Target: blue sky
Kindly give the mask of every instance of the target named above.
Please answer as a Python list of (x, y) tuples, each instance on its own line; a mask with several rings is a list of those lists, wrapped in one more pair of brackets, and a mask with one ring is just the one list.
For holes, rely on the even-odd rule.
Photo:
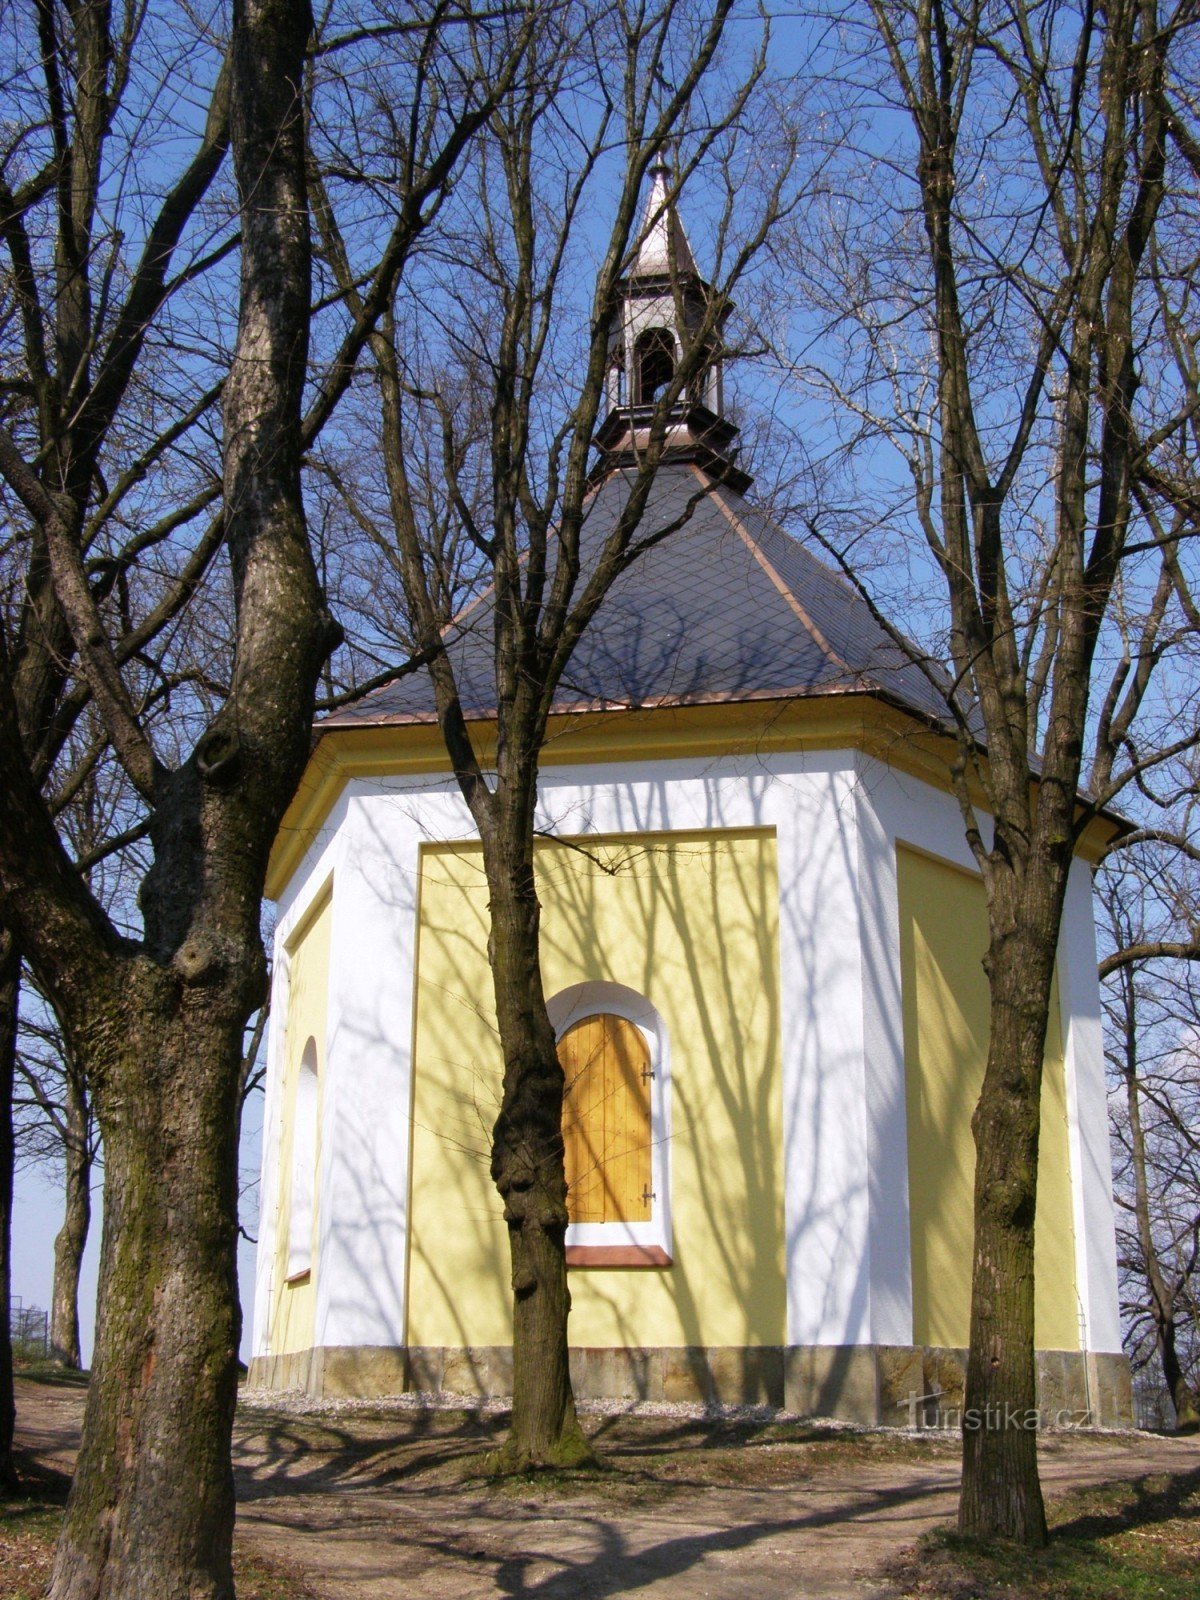
[[(61, 1222), (62, 1202), (61, 1186), (54, 1173), (44, 1166), (26, 1166), (17, 1172), (13, 1233), (12, 1294), (21, 1298), (27, 1306), (49, 1307), (53, 1273), (53, 1242)], [(85, 1364), (89, 1362), (93, 1349), (101, 1223), (101, 1194), (99, 1182), (93, 1189), (93, 1224), (87, 1248), (80, 1292), (81, 1342)], [(252, 1095), (244, 1122), (242, 1145), (242, 1177), (256, 1177), (260, 1163), (262, 1092)], [(239, 1277), (243, 1307), (242, 1355), (247, 1360), (251, 1334), (250, 1315), (253, 1299), (254, 1247), (243, 1239), (239, 1241)]]

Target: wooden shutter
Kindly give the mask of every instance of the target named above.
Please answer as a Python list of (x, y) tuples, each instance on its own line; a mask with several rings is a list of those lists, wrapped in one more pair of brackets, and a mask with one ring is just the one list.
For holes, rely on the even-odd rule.
[(650, 1065), (648, 1047), (639, 1029), (625, 1018), (611, 1014), (596, 1014), (573, 1025), (559, 1041), (558, 1054), (566, 1076), (563, 1116), (569, 1218), (576, 1223), (650, 1220), (651, 1209)]

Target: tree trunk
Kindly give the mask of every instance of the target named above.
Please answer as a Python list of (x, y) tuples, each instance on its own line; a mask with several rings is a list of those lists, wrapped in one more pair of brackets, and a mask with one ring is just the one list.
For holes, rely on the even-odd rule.
[(991, 939), (988, 962), (991, 1000), (989, 1046), (983, 1086), (972, 1124), (976, 1153), (971, 1324), (963, 1419), (963, 1468), (958, 1530), (968, 1536), (1011, 1539), (1034, 1547), (1046, 1543), (1046, 1520), (1037, 1467), (1038, 1425), (1034, 1312), (1034, 1233), (1042, 1071), (1056, 940), (1040, 937), (1028, 907), (1017, 904), (999, 923), (1009, 931)]
[[(120, 1014), (97, 1019), (101, 1036), (123, 1029), (123, 1055), (109, 1077), (89, 1072), (107, 1150), (97, 1337), (80, 1455), (58, 1546), (49, 1600), (152, 1597), (156, 1600), (232, 1600), (233, 1484), (229, 1445), (235, 1403), (240, 1319), (236, 1282), (236, 1132), (242, 1010), (238, 984), (225, 994), (202, 985), (183, 991), (178, 1004), (165, 1012), (144, 992)], [(86, 1048), (79, 1052), (80, 1066), (88, 1068)]]
[[(1, 813), (8, 897), (30, 928), (76, 1064), (92, 1091), (106, 1162), (98, 1327), (81, 1447), (47, 1600), (231, 1600), (234, 1499), (230, 1454), (240, 1328), (236, 1281), (238, 1104), (244, 1027), (267, 987), (259, 913), (269, 848), (307, 761), (315, 684), (336, 635), (312, 562), (301, 491), (301, 404), (307, 360), (311, 281), (301, 97), (311, 13), (304, 0), (235, 0), (232, 13), (231, 135), (242, 222), (238, 340), (223, 394), (224, 522), (238, 626), (231, 692), (186, 762), (170, 772), (130, 751), (129, 763), (151, 787), (152, 864), (139, 889), (145, 939), (139, 948), (117, 937), (71, 872), (42, 812)], [(22, 798), (28, 787), (12, 735), (0, 741), (0, 774)], [(31, 848), (53, 888), (35, 901), (20, 893)], [(128, 713), (117, 703), (108, 712), (128, 734)]]
[(9, 673), (0, 671), (0, 899), (4, 916), (62, 1024), (73, 1059), (90, 1088), (107, 1159), (97, 1338), (81, 1448), (57, 1549), (48, 1600), (230, 1600), (234, 1501), (230, 1453), (240, 1321), (236, 1289), (236, 1147), (243, 1027), (266, 993), (260, 904), (270, 847), (309, 756), (314, 692), (321, 666), (338, 638), (311, 557), (301, 485), (303, 399), (311, 308), (311, 264), (302, 115), (305, 60), (313, 20), (306, 0), (234, 0), (231, 17), (231, 140), (239, 201), (240, 282), (237, 346), (223, 387), (223, 528), (237, 624), (230, 691), (185, 762), (172, 768), (160, 761), (123, 683), (72, 545), (74, 530), (27, 469), (7, 457), (54, 559), (55, 598), (110, 741), (146, 805), (153, 860), (138, 889), (145, 939), (136, 944), (116, 929), (63, 849), (29, 760)]
[(17, 1481), (13, 1450), (15, 1420), (10, 1307), (11, 1285), (11, 1242), (14, 1166), (13, 1100), (20, 969), (20, 961), (14, 939), (4, 930), (0, 930), (0, 1489), (15, 1488)]
[(81, 1265), (90, 1227), (92, 1162), (88, 1106), (81, 1080), (70, 1062), (66, 1076), (66, 1126), (63, 1222), (54, 1242), (54, 1270), (51, 1307), (51, 1353), (54, 1360), (69, 1370), (81, 1369), (78, 1296)]
[(1165, 1379), (1176, 1415), (1176, 1431), (1189, 1434), (1200, 1432), (1200, 1397), (1189, 1383), (1178, 1356), (1176, 1320), (1172, 1310), (1156, 1320), (1156, 1340)]
[(491, 916), (491, 961), (504, 1066), (502, 1106), (493, 1130), (492, 1175), (503, 1201), (510, 1246), (513, 1299), (513, 1410), (510, 1437), (492, 1459), (493, 1470), (514, 1472), (543, 1467), (575, 1467), (595, 1459), (577, 1419), (569, 1370), (568, 1320), (571, 1300), (567, 1279), (565, 1233), (568, 1219), (561, 1114), (564, 1078), (545, 1004), (539, 961), (539, 910), (533, 858), (532, 826), (523, 827), (512, 807), (485, 845)]

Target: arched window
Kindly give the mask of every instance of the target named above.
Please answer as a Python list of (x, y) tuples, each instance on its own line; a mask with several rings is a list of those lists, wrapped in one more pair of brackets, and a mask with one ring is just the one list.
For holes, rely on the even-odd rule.
[(568, 1194), (567, 1265), (670, 1267), (672, 1259), (670, 1200), (670, 1048), (664, 1020), (645, 996), (614, 982), (594, 981), (575, 985), (547, 999), (547, 1007), (564, 1069), (563, 1135)]
[(305, 1045), (297, 1078), (293, 1117), (293, 1133), (288, 1229), (287, 1277), (291, 1279), (311, 1271), (316, 1172), (318, 1100), (317, 1050), (315, 1040), (310, 1037)]
[(644, 405), (652, 404), (671, 381), (675, 370), (676, 351), (674, 338), (667, 328), (649, 328), (638, 336), (635, 346), (635, 366), (638, 390), (637, 403)]
[(651, 1077), (650, 1051), (641, 1030), (624, 1016), (600, 1012), (575, 1021), (560, 1038), (558, 1052), (565, 1076), (563, 1127), (570, 1222), (575, 1224), (649, 1221), (651, 1214), (652, 1188)]

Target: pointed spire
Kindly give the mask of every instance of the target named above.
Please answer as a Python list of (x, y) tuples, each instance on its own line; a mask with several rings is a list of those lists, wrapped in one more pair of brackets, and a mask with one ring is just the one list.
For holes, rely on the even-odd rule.
[(651, 186), (644, 213), (637, 252), (630, 271), (630, 278), (665, 276), (684, 273), (696, 273), (697, 269), (683, 226), (676, 209), (674, 197), (669, 195), (671, 176), (670, 168), (664, 157), (660, 157), (650, 171)]
[(679, 360), (704, 336), (704, 360), (669, 406), (663, 460), (697, 463), (712, 478), (744, 491), (752, 479), (735, 461), (737, 426), (723, 414), (722, 326), (732, 307), (723, 302), (716, 327), (706, 320), (713, 304), (713, 289), (701, 275), (675, 207), (671, 169), (661, 154), (649, 171), (650, 185), (630, 269), (621, 281), (607, 331), (606, 409), (594, 439), (599, 455), (590, 475), (594, 483), (613, 470), (637, 464), (648, 445), (657, 405), (677, 373)]

